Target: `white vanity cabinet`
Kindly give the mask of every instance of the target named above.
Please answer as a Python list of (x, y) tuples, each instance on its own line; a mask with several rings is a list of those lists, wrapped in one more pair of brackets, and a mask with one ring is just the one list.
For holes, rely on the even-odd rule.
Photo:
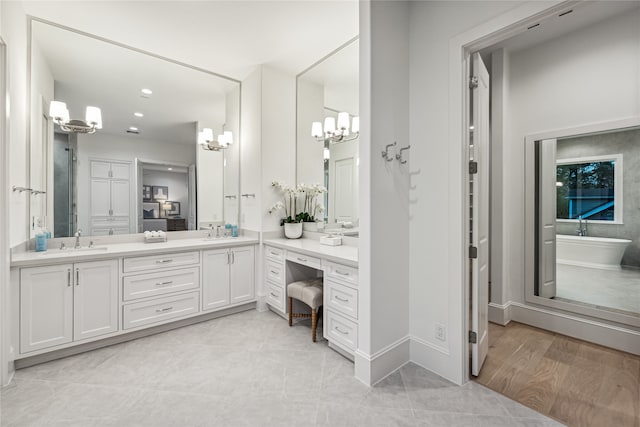
[(26, 353), (46, 348), (107, 334), (118, 330), (118, 265), (117, 260), (100, 261), (27, 268), (23, 268), (20, 273), (20, 353)]
[(203, 296), (202, 307), (203, 311), (211, 310), (229, 305), (234, 305), (253, 300), (255, 296), (255, 281), (254, 277), (255, 259), (255, 251), (253, 245), (228, 249), (202, 251), (202, 292)]

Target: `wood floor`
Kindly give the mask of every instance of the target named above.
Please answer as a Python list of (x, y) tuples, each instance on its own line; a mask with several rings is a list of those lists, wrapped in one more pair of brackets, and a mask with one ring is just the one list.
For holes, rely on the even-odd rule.
[(512, 322), (505, 327), (489, 324), (489, 353), (477, 381), (485, 386), (569, 426), (627, 427), (640, 427), (640, 357), (582, 341), (525, 325)]

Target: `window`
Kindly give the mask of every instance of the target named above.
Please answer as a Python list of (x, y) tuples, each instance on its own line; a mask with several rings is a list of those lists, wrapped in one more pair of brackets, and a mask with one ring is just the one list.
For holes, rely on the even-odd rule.
[(588, 157), (573, 159), (558, 159), (557, 164), (557, 175), (556, 179), (557, 193), (557, 220), (576, 220), (580, 218), (598, 222), (622, 223), (622, 154), (606, 156)]

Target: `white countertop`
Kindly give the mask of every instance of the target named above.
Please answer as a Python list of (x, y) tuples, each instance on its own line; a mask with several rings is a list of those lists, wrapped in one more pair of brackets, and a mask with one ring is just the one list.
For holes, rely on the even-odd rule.
[(263, 241), (264, 244), (284, 249), (291, 250), (308, 255), (320, 257), (335, 262), (340, 263), (358, 268), (358, 248), (354, 246), (340, 245), (342, 246), (330, 246), (320, 244), (318, 240), (305, 238), (295, 239), (277, 238), (275, 239), (267, 239)]
[(211, 239), (200, 238), (177, 239), (159, 243), (146, 243), (142, 242), (120, 243), (96, 246), (93, 250), (85, 247), (81, 250), (75, 250), (71, 248), (65, 250), (55, 249), (50, 249), (45, 252), (22, 252), (13, 254), (11, 258), (11, 267), (22, 267), (64, 263), (69, 262), (79, 262), (115, 258), (123, 256), (143, 256), (178, 251), (212, 249), (223, 247), (230, 247), (255, 244), (259, 243), (258, 238), (243, 237)]

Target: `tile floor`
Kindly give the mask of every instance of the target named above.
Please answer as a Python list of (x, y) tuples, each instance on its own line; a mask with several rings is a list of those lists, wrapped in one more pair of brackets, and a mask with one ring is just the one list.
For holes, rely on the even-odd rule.
[(373, 388), (368, 388), (353, 377), (353, 364), (327, 347), (326, 342), (311, 343), (309, 327), (303, 322), (290, 329), (285, 320), (270, 312), (262, 313), (253, 310), (16, 371), (15, 380), (1, 392), (0, 420), (2, 426), (167, 426), (286, 426), (309, 425), (334, 426), (559, 426), (556, 422), (476, 383), (459, 387), (414, 364), (408, 364)]
[(586, 304), (593, 306), (640, 314), (640, 269), (628, 268), (624, 267), (618, 271), (598, 269), (567, 265), (557, 263), (557, 297)]

